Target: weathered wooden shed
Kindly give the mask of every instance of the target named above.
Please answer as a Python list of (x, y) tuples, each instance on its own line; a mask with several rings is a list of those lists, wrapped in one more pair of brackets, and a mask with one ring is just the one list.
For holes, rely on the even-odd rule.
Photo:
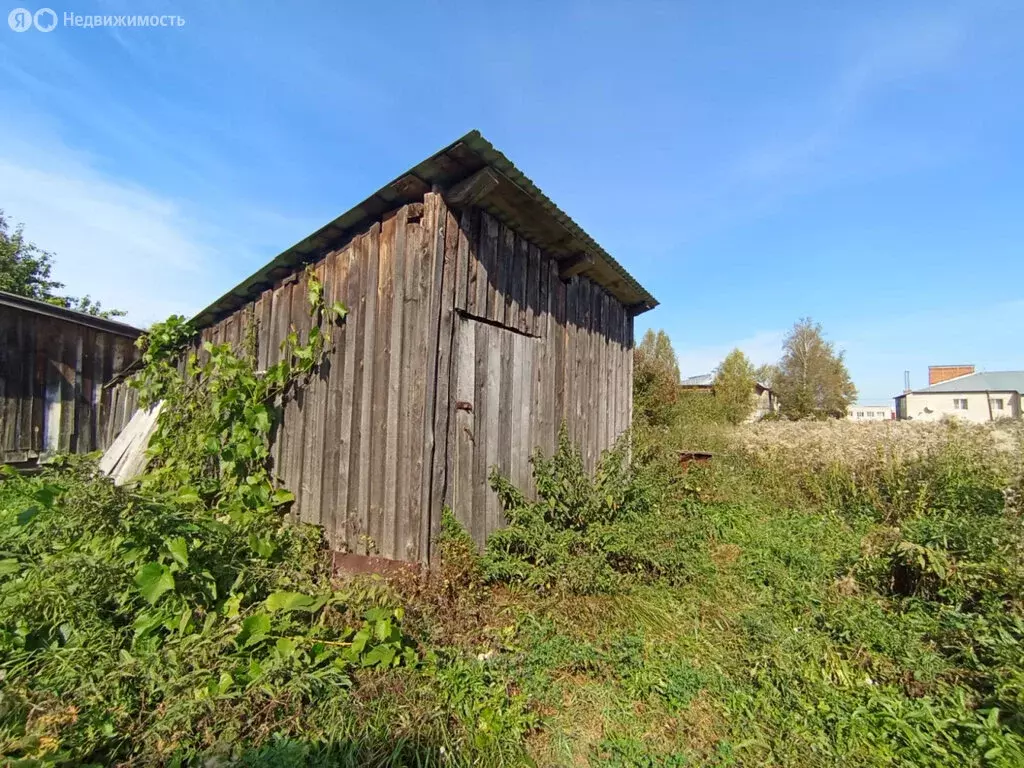
[(0, 463), (29, 463), (51, 453), (85, 453), (106, 448), (135, 410), (134, 390), (104, 386), (136, 359), (135, 339), (143, 332), (131, 326), (0, 291)]
[(503, 521), (502, 510), (486, 479), (492, 465), (526, 488), (532, 481), (528, 460), (535, 447), (551, 453), (563, 420), (591, 466), (631, 422), (633, 316), (657, 305), (652, 296), (478, 132), (471, 132), (404, 174), (271, 262), (196, 316), (204, 340), (240, 342), (254, 323), (259, 367), (274, 363), (288, 328), (308, 329), (304, 266), (313, 265), (328, 304), (341, 299), (351, 312), (335, 336), (320, 374), (286, 404), (273, 451), (277, 473), (296, 496), (293, 515), (324, 527), (334, 550), (408, 561), (429, 562), (443, 507), (448, 504), (480, 544)]

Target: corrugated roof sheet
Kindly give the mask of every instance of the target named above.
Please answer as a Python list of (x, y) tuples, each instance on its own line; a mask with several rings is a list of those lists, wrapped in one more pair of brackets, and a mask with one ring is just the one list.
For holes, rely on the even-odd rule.
[(1024, 371), (992, 371), (990, 372), (978, 372), (947, 380), (922, 389), (912, 390), (914, 394), (971, 392), (998, 391), (1015, 391), (1024, 394)]
[[(686, 387), (711, 386), (714, 382), (716, 373), (708, 373), (683, 379), (680, 383), (681, 386)], [(758, 381), (754, 381), (757, 385), (766, 390), (773, 389), (768, 384)]]
[(681, 381), (681, 386), (710, 386), (714, 380), (714, 375), (709, 373), (686, 378)]
[(485, 200), (480, 206), (521, 233), (540, 247), (567, 258), (584, 252), (594, 263), (582, 273), (602, 286), (637, 313), (656, 307), (658, 301), (645, 289), (608, 253), (475, 129), (398, 177), (362, 202), (284, 252), (194, 317), (197, 327), (209, 325), (255, 297), (267, 287), (288, 274), (318, 259), (367, 227), (387, 211), (420, 199), (434, 185), (446, 190), (485, 167), (490, 167), (507, 179), (518, 198), (515, 204), (494, 205)]

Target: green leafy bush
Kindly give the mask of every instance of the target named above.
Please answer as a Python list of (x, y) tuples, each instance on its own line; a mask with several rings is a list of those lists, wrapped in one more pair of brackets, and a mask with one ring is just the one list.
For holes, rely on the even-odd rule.
[(11, 757), (109, 762), (134, 756), (147, 762), (202, 752), (228, 732), (243, 740), (260, 727), (239, 717), (238, 709), (255, 710), (260, 704), (294, 710), (325, 696), (335, 696), (352, 686), (353, 670), (418, 663), (418, 656), (401, 631), (402, 608), (378, 603), (323, 586), (319, 530), (289, 525), (259, 526), (260, 545), (254, 547), (250, 525), (225, 522), (203, 505), (184, 506), (165, 496), (115, 487), (83, 461), (69, 466), (26, 479), (7, 471), (0, 487), (0, 551), (4, 552), (0, 589), (0, 666), (6, 684), (0, 716), (0, 752)]
[(578, 594), (610, 593), (627, 589), (630, 584), (662, 580), (672, 583), (691, 576), (694, 543), (681, 522), (685, 512), (667, 513), (658, 502), (665, 490), (656, 479), (643, 474), (629, 461), (625, 442), (604, 454), (593, 477), (586, 472), (580, 452), (573, 445), (562, 428), (556, 453), (550, 459), (535, 453), (532, 462), (538, 500), (530, 502), (523, 493), (495, 471), (490, 479), (502, 502), (509, 525), (490, 535), (482, 563), (490, 581), (522, 584), (534, 588), (562, 590)]

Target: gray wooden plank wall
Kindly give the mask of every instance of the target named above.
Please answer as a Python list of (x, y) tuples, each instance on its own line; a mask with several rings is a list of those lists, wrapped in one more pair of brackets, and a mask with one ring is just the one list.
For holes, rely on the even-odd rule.
[(131, 416), (137, 401), (135, 390), (104, 386), (118, 372), (134, 361), (137, 355), (134, 338), (81, 325), (70, 321), (9, 306), (0, 306), (0, 463), (28, 462), (54, 453), (87, 453), (106, 448)]
[[(428, 536), (432, 451), (425, 439), (429, 386), (436, 378), (431, 367), (435, 360), (437, 324), (430, 319), (436, 287), (435, 262), (442, 258), (435, 237), (441, 212), (440, 197), (428, 195), (424, 203), (407, 205), (315, 263), (313, 270), (323, 285), (326, 304), (342, 300), (350, 310), (345, 323), (330, 328), (331, 338), (321, 371), (287, 398), (272, 449), (276, 473), (296, 497), (292, 512), (297, 520), (322, 525), (333, 549), (413, 561), (427, 558), (423, 540)], [(265, 290), (255, 301), (201, 332), (203, 341), (242, 343), (254, 322), (257, 363), (262, 369), (279, 361), (282, 341), (293, 327), (304, 340), (310, 325), (305, 272), (301, 271)]]
[[(555, 449), (559, 427), (564, 420), (573, 441), (581, 448), (587, 468), (593, 470), (602, 452), (611, 446), (631, 422), (632, 318), (620, 304), (595, 283), (580, 275), (561, 281), (555, 261), (483, 211), (462, 213), (456, 269), (456, 296), (456, 329), (453, 358), (451, 453), (449, 482), (445, 500), (481, 546), (490, 533), (504, 524), (504, 516), (488, 479), (492, 465), (522, 489), (535, 490), (529, 459), (536, 448), (548, 455)], [(491, 298), (506, 295), (505, 303)]]
[[(622, 306), (584, 276), (561, 281), (555, 261), (482, 210), (449, 211), (440, 194), (428, 193), (422, 203), (407, 204), (314, 264), (328, 304), (341, 299), (350, 310), (346, 323), (334, 328), (322, 371), (287, 400), (273, 446), (275, 471), (296, 496), (295, 518), (323, 526), (333, 549), (411, 561), (429, 560), (443, 505), (450, 504), (479, 543), (504, 520), (486, 477), (492, 464), (524, 487), (532, 487), (528, 459), (534, 447), (551, 453), (563, 418), (592, 468), (600, 454), (629, 425), (631, 401), (632, 320)], [(303, 271), (270, 286), (255, 300), (202, 332), (203, 340), (242, 344), (251, 327), (259, 367), (278, 361), (281, 342), (292, 327), (304, 334), (310, 327)]]

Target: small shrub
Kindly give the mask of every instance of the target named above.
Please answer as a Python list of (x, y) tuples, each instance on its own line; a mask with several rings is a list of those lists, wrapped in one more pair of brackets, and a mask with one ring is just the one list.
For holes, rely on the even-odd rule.
[(670, 581), (686, 577), (690, 541), (677, 514), (663, 514), (659, 501), (663, 489), (651, 478), (637, 471), (628, 460), (624, 443), (603, 455), (593, 477), (586, 473), (580, 453), (571, 443), (563, 427), (555, 455), (548, 459), (537, 453), (532, 460), (538, 500), (532, 501), (495, 471), (490, 479), (502, 502), (509, 525), (493, 533), (487, 543), (483, 563), (489, 581), (513, 583), (546, 590), (556, 589), (578, 594), (610, 593), (625, 590), (632, 583), (665, 579)]
[(159, 495), (114, 486), (83, 461), (27, 479), (8, 472), (0, 484), (0, 551), (4, 552), (0, 582), (0, 669), (6, 688), (0, 708), (0, 754), (43, 760), (56, 755), (108, 763), (129, 759), (158, 763), (173, 756), (195, 757), (214, 747), (223, 730), (245, 742), (265, 726), (251, 714), (267, 707), (293, 713), (327, 695), (344, 695), (361, 670), (418, 663), (418, 655), (401, 629), (403, 609), (386, 603), (364, 607), (347, 592), (330, 589), (322, 580), (320, 531), (312, 527), (259, 524), (259, 542), (254, 546), (252, 529), (241, 523), (226, 524), (204, 505), (183, 505)]

